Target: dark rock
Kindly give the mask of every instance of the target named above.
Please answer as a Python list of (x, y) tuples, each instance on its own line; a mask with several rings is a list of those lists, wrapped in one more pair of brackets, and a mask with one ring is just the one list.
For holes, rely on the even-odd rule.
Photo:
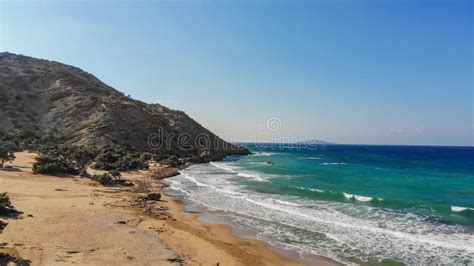
[(166, 260), (172, 263), (183, 263), (184, 261), (183, 259), (179, 258), (170, 258), (172, 259), (168, 259)]
[(65, 253), (72, 254), (76, 254), (80, 252), (78, 251), (68, 251)]
[(161, 198), (161, 194), (159, 193), (149, 193), (148, 195), (147, 193), (146, 200), (153, 201), (159, 201)]

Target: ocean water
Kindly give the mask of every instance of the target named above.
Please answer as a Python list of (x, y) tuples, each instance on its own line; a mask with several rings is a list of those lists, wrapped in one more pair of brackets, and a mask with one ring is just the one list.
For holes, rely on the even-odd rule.
[(212, 213), (230, 219), (236, 227), (255, 230), (257, 238), (266, 241), (275, 247), (297, 251), (303, 258), (312, 255), (322, 255), (347, 264), (398, 262), (411, 265), (416, 264), (430, 265), (451, 264), (474, 265), (474, 147), (375, 146), (349, 145), (328, 145), (309, 149), (247, 144), (248, 148), (255, 154), (249, 156), (228, 158), (227, 161), (196, 165), (184, 170), (178, 176), (168, 179), (170, 193), (178, 195)]

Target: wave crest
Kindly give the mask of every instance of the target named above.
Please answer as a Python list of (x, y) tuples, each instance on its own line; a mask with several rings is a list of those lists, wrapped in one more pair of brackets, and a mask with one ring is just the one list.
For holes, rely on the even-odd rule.
[(373, 200), (373, 198), (371, 197), (363, 196), (354, 194), (350, 194), (346, 193), (343, 192), (344, 197), (347, 199), (354, 199), (361, 202), (369, 202)]

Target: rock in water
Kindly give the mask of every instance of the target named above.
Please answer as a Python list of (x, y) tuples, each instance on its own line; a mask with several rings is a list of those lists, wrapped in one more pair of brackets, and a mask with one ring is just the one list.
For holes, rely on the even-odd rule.
[(173, 154), (181, 158), (201, 158), (204, 153), (206, 160), (217, 160), (231, 154), (250, 154), (247, 149), (225, 142), (195, 121), (183, 112), (170, 109), (159, 104), (148, 104), (131, 98), (105, 84), (92, 75), (78, 68), (56, 62), (8, 53), (0, 53), (0, 132), (0, 136), (6, 135), (19, 140), (34, 140), (39, 143), (43, 142), (66, 143), (76, 145), (93, 145), (98, 146), (107, 145), (141, 151), (149, 151), (161, 154)]

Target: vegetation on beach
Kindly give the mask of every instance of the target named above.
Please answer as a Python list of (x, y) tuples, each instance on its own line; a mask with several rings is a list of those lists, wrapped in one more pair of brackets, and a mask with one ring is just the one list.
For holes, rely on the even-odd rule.
[(135, 185), (133, 191), (137, 193), (146, 193), (150, 192), (153, 188), (153, 181), (151, 178), (147, 177), (143, 177), (133, 181)]
[(103, 147), (105, 148), (100, 149), (97, 155), (94, 160), (94, 165), (93, 163), (92, 168), (100, 170), (113, 171), (124, 171), (144, 169), (148, 169), (148, 160), (151, 159), (151, 155), (148, 153), (133, 152), (129, 152), (123, 149), (107, 147)]
[[(0, 215), (1, 217), (2, 215), (1, 213), (4, 212), (3, 208), (4, 208), (3, 206), (5, 199), (8, 200), (8, 196), (7, 198), (5, 194), (0, 194)], [(0, 220), (0, 233), (2, 232), (4, 228), (9, 224), (2, 220)]]
[(114, 170), (107, 173), (98, 174), (94, 174), (91, 178), (91, 179), (100, 183), (105, 186), (110, 186), (120, 184), (124, 184), (124, 182), (121, 178), (121, 173), (119, 172)]
[(96, 181), (105, 186), (113, 185), (114, 181), (109, 173), (103, 173), (101, 174), (95, 174), (90, 178), (95, 181)]
[(68, 174), (84, 176), (88, 176), (87, 171), (88, 167), (98, 170), (109, 171), (113, 178), (120, 179), (120, 171), (128, 171), (148, 169), (150, 160), (158, 161), (162, 165), (167, 165), (175, 168), (179, 168), (187, 164), (186, 162), (174, 155), (160, 155), (147, 152), (129, 151), (124, 149), (104, 146), (100, 148), (90, 147), (81, 147), (66, 145), (46, 145), (38, 148), (38, 156), (33, 166), (33, 172), (40, 174)]
[[(145, 178), (150, 179), (160, 179), (176, 175), (177, 173), (176, 169), (186, 165), (186, 162), (174, 155), (167, 155), (145, 152), (132, 151), (120, 148), (104, 146), (99, 148), (91, 146), (78, 146), (49, 144), (47, 145), (36, 145), (35, 148), (38, 155), (35, 159), (32, 168), (33, 173), (37, 174), (54, 175), (76, 175), (88, 177), (106, 186), (131, 184), (121, 179), (121, 172), (128, 171), (148, 169), (150, 160), (158, 161), (162, 165), (166, 166), (152, 172)], [(15, 158), (15, 146), (17, 150), (23, 145), (9, 141), (2, 141), (0, 148), (0, 167), (3, 167), (5, 161), (13, 161)], [(143, 180), (143, 182), (138, 181), (137, 190), (145, 192), (149, 190), (151, 186), (149, 181)], [(96, 174), (91, 176), (86, 172), (89, 167), (96, 170), (108, 171), (106, 173)]]
[(14, 149), (12, 144), (2, 142), (0, 145), (0, 168), (3, 168), (5, 162), (12, 161), (15, 159)]
[(0, 221), (0, 232), (2, 232), (4, 228), (9, 224), (1, 220)]
[[(7, 193), (4, 193), (0, 194), (0, 217), (5, 215), (8, 213), (8, 209), (11, 204), (7, 195), (5, 194)], [(0, 232), (4, 231), (2, 230), (9, 224), (0, 219)]]
[[(117, 147), (104, 146), (100, 147), (92, 146), (77, 146), (65, 144), (55, 144), (54, 138), (48, 135), (43, 137), (41, 142), (28, 140), (20, 140), (5, 134), (0, 141), (0, 168), (4, 167), (4, 163), (15, 159), (15, 152), (23, 150), (27, 150), (39, 153), (32, 168), (34, 173), (39, 174), (61, 175), (66, 174), (84, 176), (89, 176), (86, 170), (90, 167), (94, 169), (114, 172), (139, 170), (148, 169), (150, 160), (153, 160), (163, 165), (168, 165), (175, 168), (181, 168), (187, 165), (186, 160), (182, 159), (175, 155), (168, 155), (159, 153), (143, 152)], [(116, 174), (114, 177), (119, 178)]]
[(77, 147), (62, 145), (53, 145), (49, 146), (43, 146), (38, 151), (39, 155), (36, 159), (36, 161), (33, 165), (33, 172), (43, 174), (71, 174), (85, 176), (87, 175), (87, 167), (92, 163), (97, 152), (95, 148)]
[[(13, 207), (7, 194), (8, 193), (0, 193), (0, 218), (5, 217), (9, 218), (10, 217), (15, 217), (22, 213), (20, 213), (20, 212)], [(0, 220), (0, 232), (9, 224), (2, 220)]]
[[(16, 217), (21, 213), (13, 207), (7, 194), (8, 193), (0, 193), (0, 218), (7, 218)], [(31, 261), (18, 257), (13, 256), (7, 253), (0, 252), (0, 265), (30, 265)], [(0, 220), (0, 232), (1, 234), (8, 224), (8, 223), (1, 219)]]
[(178, 156), (172, 155), (167, 158), (160, 161), (160, 164), (164, 165), (168, 165), (172, 167), (178, 168), (184, 164), (184, 162), (177, 157)]
[(24, 259), (20, 257), (13, 256), (7, 253), (4, 253), (0, 252), (0, 265), (11, 265), (24, 266), (28, 266), (31, 264), (31, 260), (25, 259)]
[(153, 154), (136, 152), (128, 152), (123, 149), (105, 147), (98, 149), (94, 147), (81, 147), (62, 145), (51, 145), (41, 147), (38, 151), (39, 154), (33, 166), (33, 172), (40, 174), (70, 174), (83, 176), (87, 176), (87, 169), (90, 165), (93, 169), (110, 171), (112, 176), (116, 179), (120, 179), (120, 175), (119, 171), (139, 170), (148, 168), (148, 161)]
[(7, 193), (0, 193), (0, 216), (5, 216), (9, 215), (13, 212), (16, 212), (12, 205), (8, 196)]

